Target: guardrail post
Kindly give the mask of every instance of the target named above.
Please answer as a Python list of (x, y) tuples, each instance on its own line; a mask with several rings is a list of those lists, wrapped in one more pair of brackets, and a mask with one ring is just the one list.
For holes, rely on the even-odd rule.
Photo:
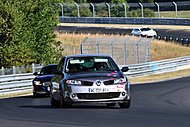
[(157, 17), (160, 18), (160, 7), (158, 3), (156, 1), (155, 3), (157, 7)]
[(91, 3), (89, 4), (92, 6), (93, 16), (94, 18), (95, 16), (95, 8), (93, 4)]
[(76, 2), (75, 5), (76, 5), (78, 14), (77, 14), (79, 18), (80, 16), (80, 11), (79, 6)]
[(108, 17), (110, 17), (110, 6), (107, 2), (106, 4), (108, 9)]
[(17, 67), (13, 66), (13, 74), (16, 74), (16, 68)]
[(122, 3), (124, 7), (125, 15), (125, 17), (127, 17), (126, 6), (126, 4), (124, 3)]
[(59, 4), (61, 7), (61, 11), (62, 13), (61, 12), (62, 15), (60, 16), (64, 17), (63, 5), (60, 3)]
[(5, 75), (5, 71), (3, 66), (1, 69), (2, 73), (2, 75)]
[(139, 4), (141, 7), (141, 15), (143, 19), (144, 16), (143, 7), (142, 3), (139, 3)]
[(173, 3), (175, 7), (176, 17), (177, 19), (177, 12), (178, 8), (177, 10), (177, 4), (175, 2), (171, 2)]
[(35, 65), (36, 64), (32, 63), (32, 71), (34, 74), (35, 70)]

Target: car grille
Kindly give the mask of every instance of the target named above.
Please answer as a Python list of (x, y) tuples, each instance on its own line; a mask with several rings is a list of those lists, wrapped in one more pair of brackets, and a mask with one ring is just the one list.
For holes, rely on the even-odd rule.
[(116, 98), (120, 96), (120, 92), (112, 92), (110, 93), (81, 93), (77, 94), (78, 98), (81, 99), (107, 99)]
[(82, 84), (84, 86), (92, 86), (93, 84), (93, 82), (85, 81), (83, 81)]
[(104, 85), (113, 85), (114, 84), (114, 80), (107, 80), (109, 81), (104, 81)]

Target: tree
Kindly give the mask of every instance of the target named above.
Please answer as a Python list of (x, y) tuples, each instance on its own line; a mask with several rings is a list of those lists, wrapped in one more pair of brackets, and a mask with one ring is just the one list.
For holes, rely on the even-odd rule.
[(52, 46), (55, 41), (52, 39), (55, 37), (53, 29), (57, 26), (58, 22), (58, 10), (55, 4), (60, 1), (50, 0), (8, 0), (10, 1), (5, 0), (1, 0), (0, 3), (0, 43), (0, 66), (9, 67), (14, 65), (17, 66), (29, 64), (33, 62), (40, 63), (49, 63), (53, 62), (56, 58), (53, 54), (54, 50)]

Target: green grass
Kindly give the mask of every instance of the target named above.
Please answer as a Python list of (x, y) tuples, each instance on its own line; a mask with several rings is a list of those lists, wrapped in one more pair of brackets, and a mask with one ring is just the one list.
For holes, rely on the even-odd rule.
[[(176, 12), (174, 11), (161, 11), (160, 13), (160, 17), (163, 18), (176, 18)], [(178, 11), (177, 14), (177, 18), (190, 18), (190, 11)], [(156, 12), (156, 14), (157, 14), (157, 13)]]

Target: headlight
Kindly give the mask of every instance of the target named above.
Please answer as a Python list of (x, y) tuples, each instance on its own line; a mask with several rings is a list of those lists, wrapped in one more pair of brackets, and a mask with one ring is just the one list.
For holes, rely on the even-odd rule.
[(67, 84), (76, 85), (81, 85), (82, 84), (81, 81), (75, 80), (67, 80), (66, 82)]
[(42, 85), (40, 81), (34, 81), (34, 84), (37, 85)]
[(121, 84), (126, 82), (126, 79), (124, 78), (118, 78), (120, 79), (115, 79), (114, 82), (114, 84)]

